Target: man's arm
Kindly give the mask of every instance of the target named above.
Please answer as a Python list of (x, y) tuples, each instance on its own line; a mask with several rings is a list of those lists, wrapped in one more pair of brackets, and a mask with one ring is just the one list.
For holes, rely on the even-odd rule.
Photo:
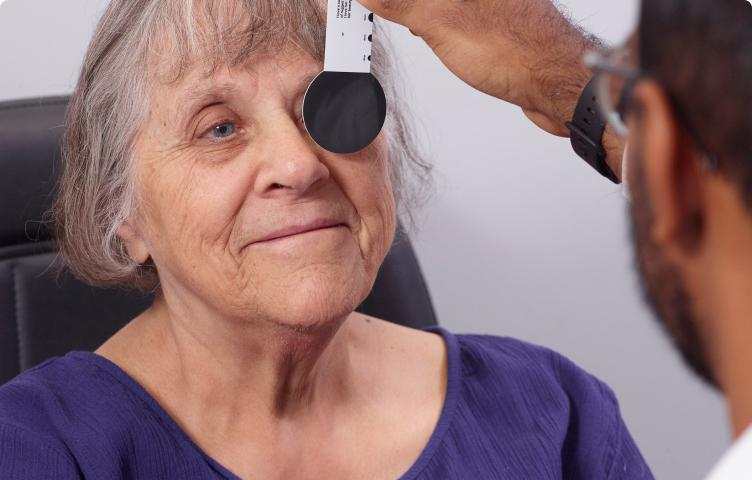
[[(603, 49), (603, 45), (596, 37), (588, 35), (564, 16), (550, 0), (357, 0), (377, 15), (408, 27), (413, 34), (422, 38), (452, 72), (471, 86), (483, 92), (521, 107), (528, 118), (545, 131), (558, 136), (569, 137), (569, 132), (564, 123), (571, 119), (580, 95), (592, 75), (582, 61), (585, 52), (592, 49)], [(622, 141), (607, 127), (603, 142), (608, 155), (606, 162), (621, 179)]]

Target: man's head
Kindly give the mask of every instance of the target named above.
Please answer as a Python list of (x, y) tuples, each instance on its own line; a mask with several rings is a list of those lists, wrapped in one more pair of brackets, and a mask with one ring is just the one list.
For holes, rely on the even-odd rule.
[(644, 76), (636, 87), (627, 117), (630, 129), (627, 179), (632, 191), (631, 217), (637, 264), (646, 298), (693, 370), (708, 382), (721, 387), (722, 343), (728, 338), (741, 311), (734, 311), (752, 285), (745, 275), (752, 238), (752, 119), (749, 112), (752, 96), (752, 8), (746, 0), (707, 0), (692, 2), (673, 0), (644, 0), (642, 6), (638, 36), (633, 48)]

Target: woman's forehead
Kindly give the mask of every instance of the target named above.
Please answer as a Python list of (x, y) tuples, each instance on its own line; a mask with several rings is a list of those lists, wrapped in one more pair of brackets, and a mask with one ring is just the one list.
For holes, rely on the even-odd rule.
[(223, 67), (233, 68), (249, 64), (254, 57), (268, 55), (281, 57), (286, 46), (292, 44), (313, 58), (323, 62), (325, 31), (324, 15), (316, 2), (302, 2), (298, 0), (220, 0), (216, 1), (191, 0), (165, 3), (165, 7), (154, 15), (149, 35), (146, 63), (150, 78), (158, 80), (162, 83), (172, 83), (178, 81), (191, 70), (199, 69), (207, 78)]

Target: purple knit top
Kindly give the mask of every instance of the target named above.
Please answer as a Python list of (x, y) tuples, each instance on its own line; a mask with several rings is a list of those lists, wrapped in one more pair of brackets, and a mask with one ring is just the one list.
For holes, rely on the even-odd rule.
[[(533, 480), (538, 479), (653, 479), (649, 469), (624, 424), (613, 392), (603, 383), (553, 351), (510, 338), (479, 335), (455, 335), (439, 327), (425, 329), (443, 336), (448, 352), (448, 382), (445, 400), (437, 425), (420, 456), (398, 480), (477, 479)], [(63, 356), (53, 357), (26, 371), (0, 387), (0, 480), (132, 479), (159, 480), (194, 479), (236, 479), (240, 478), (201, 450), (143, 387), (110, 360), (89, 351), (72, 351)]]

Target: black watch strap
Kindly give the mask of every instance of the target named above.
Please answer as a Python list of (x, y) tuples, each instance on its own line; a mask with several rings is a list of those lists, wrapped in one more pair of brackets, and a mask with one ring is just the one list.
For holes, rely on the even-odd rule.
[(607, 155), (602, 145), (603, 134), (606, 128), (606, 122), (602, 117), (595, 86), (595, 77), (585, 87), (576, 107), (572, 121), (565, 124), (570, 130), (571, 143), (575, 152), (599, 173), (618, 185), (620, 181), (606, 162)]

